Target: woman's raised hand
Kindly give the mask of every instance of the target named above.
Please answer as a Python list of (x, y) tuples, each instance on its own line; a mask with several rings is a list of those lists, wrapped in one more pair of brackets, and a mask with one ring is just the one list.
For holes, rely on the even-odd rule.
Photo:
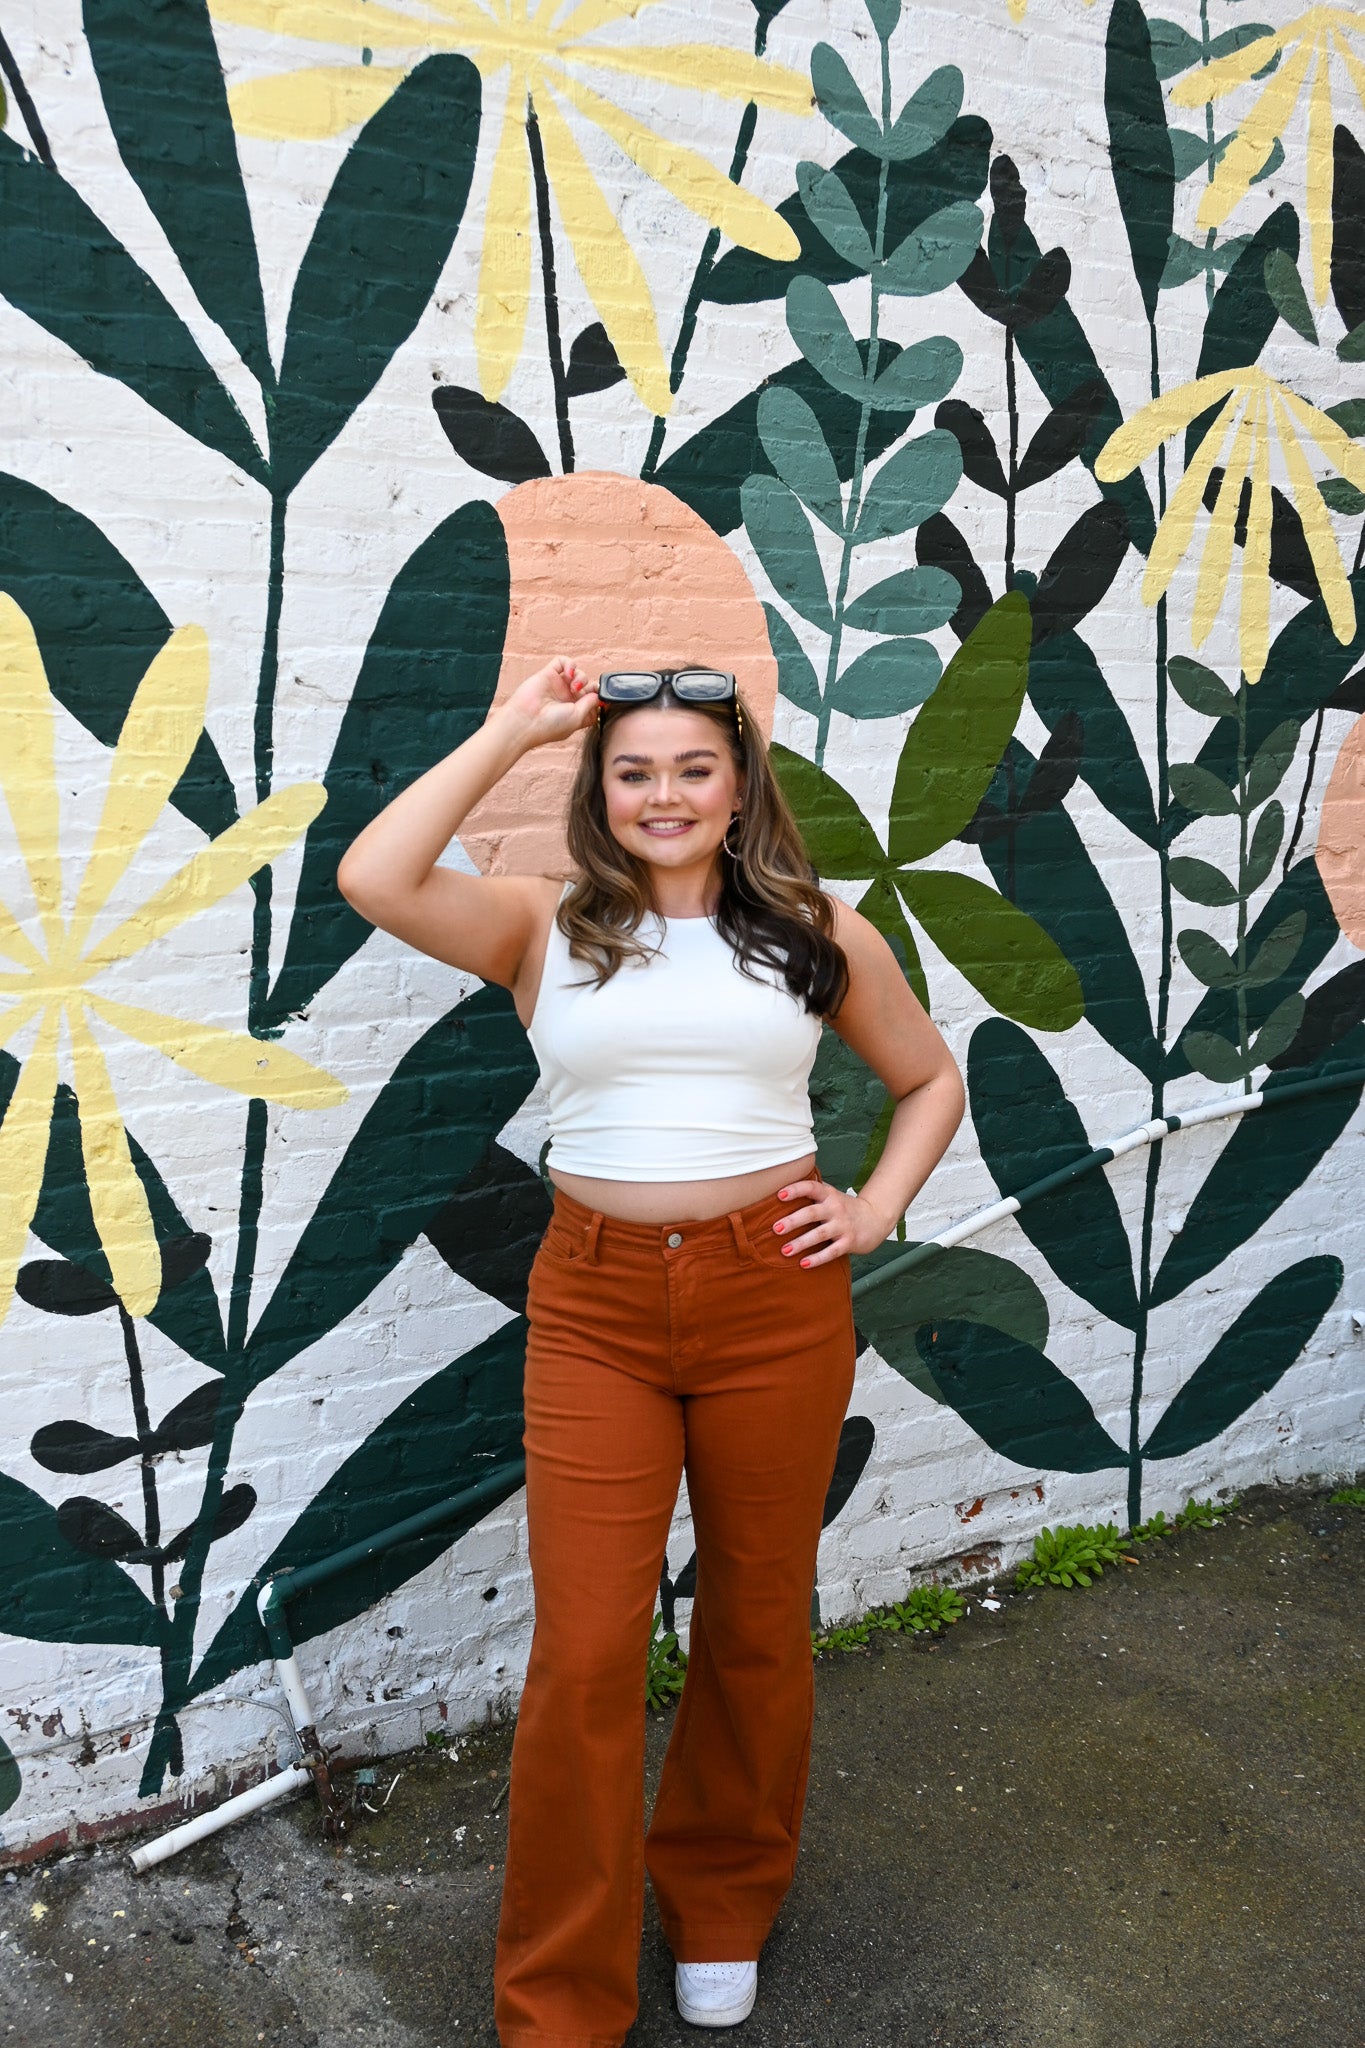
[(518, 686), (500, 710), (522, 725), (527, 746), (535, 747), (564, 739), (596, 722), (598, 701), (596, 689), (585, 672), (570, 659), (555, 657)]

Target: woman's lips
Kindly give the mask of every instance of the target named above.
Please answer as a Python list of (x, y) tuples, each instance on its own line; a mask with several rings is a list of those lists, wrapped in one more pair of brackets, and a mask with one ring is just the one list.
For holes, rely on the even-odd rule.
[(653, 820), (642, 822), (641, 829), (655, 836), (677, 836), (692, 829), (695, 820)]

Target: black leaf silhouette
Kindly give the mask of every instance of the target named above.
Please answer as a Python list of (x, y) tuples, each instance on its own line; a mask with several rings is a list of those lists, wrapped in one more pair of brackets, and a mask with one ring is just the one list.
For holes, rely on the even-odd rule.
[[(1319, 586), (1303, 527), (1296, 508), (1278, 487), (1272, 485), (1272, 515), (1269, 572), (1273, 579), (1310, 601), (1319, 595)], [(1237, 546), (1245, 547), (1249, 525), (1252, 485), (1249, 476), (1242, 485), (1234, 528), (1234, 540)], [(1204, 507), (1211, 511), (1219, 498), (1226, 472), (1221, 466), (1212, 470), (1204, 491)]]
[(993, 600), (986, 578), (977, 564), (963, 535), (945, 514), (936, 514), (919, 526), (916, 537), (917, 558), (920, 565), (942, 568), (955, 578), (962, 593), (961, 603), (949, 623), (959, 641), (965, 641), (990, 608)]
[(697, 1556), (695, 1550), (674, 1581), (674, 1598), (695, 1599), (697, 1576)]
[(1346, 679), (1327, 701), (1326, 708), (1349, 711), (1359, 714), (1365, 711), (1365, 668), (1361, 668)]
[(110, 1285), (80, 1266), (63, 1259), (45, 1259), (30, 1262), (20, 1269), (16, 1281), (16, 1290), (25, 1301), (50, 1314), (66, 1316), (85, 1316), (118, 1307), (118, 1297)]
[(571, 397), (602, 391), (623, 380), (627, 375), (602, 323), (595, 323), (581, 331), (572, 344), (566, 378), (566, 394)]
[(188, 1450), (206, 1445), (212, 1441), (221, 1394), (221, 1381), (205, 1382), (169, 1412), (153, 1434), (152, 1448), (156, 1450)]
[(1096, 417), (1105, 400), (1105, 386), (1098, 380), (1089, 380), (1058, 405), (1044, 420), (1031, 440), (1019, 466), (1016, 480), (1019, 490), (1027, 490), (1056, 473), (1081, 453)]
[(1077, 779), (1083, 753), (1084, 723), (1076, 711), (1067, 711), (1057, 723), (1043, 749), (1019, 806), (1020, 816), (1051, 809), (1062, 803)]
[(1072, 628), (1101, 602), (1117, 574), (1128, 545), (1128, 518), (1121, 504), (1111, 498), (1088, 508), (1066, 533), (1044, 568), (1032, 597), (1033, 643), (1036, 647), (1059, 632)]
[(1016, 329), (1031, 326), (1053, 311), (1067, 292), (1071, 279), (1070, 259), (1064, 249), (1056, 247), (1041, 258), (1013, 299), (1009, 322)]
[(481, 473), (512, 484), (550, 475), (550, 466), (533, 431), (505, 406), (487, 401), (477, 392), (458, 386), (442, 386), (433, 391), (432, 402), (444, 431), (462, 460)]
[(89, 1555), (115, 1561), (149, 1562), (154, 1553), (148, 1550), (144, 1540), (120, 1514), (100, 1501), (87, 1497), (76, 1496), (61, 1503), (57, 1509), (57, 1521), (61, 1533), (68, 1543)]
[(1334, 134), (1332, 207), (1333, 237), (1330, 276), (1332, 297), (1349, 333), (1365, 321), (1365, 152), (1347, 128), (1338, 125)]
[(827, 1493), (822, 1516), (822, 1527), (828, 1527), (846, 1505), (866, 1466), (875, 1443), (876, 1430), (870, 1419), (858, 1415), (846, 1418), (841, 1431), (833, 1475)]
[(1283, 1052), (1269, 1061), (1270, 1068), (1278, 1070), (1316, 1064), (1365, 1019), (1365, 960), (1356, 960), (1322, 983), (1308, 998), (1304, 1015), (1295, 1038)]
[(70, 1474), (85, 1474), (109, 1468), (139, 1453), (140, 1447), (137, 1438), (111, 1435), (78, 1419), (58, 1421), (44, 1426), (35, 1433), (30, 1448), (35, 1461), (49, 1471)]
[(992, 164), (989, 175), (989, 186), (993, 207), (993, 244), (997, 241), (1003, 254), (1008, 257), (1025, 225), (1026, 215), (1026, 194), (1014, 163), (1007, 155), (999, 155)]
[[(220, 1541), (243, 1525), (253, 1511), (257, 1502), (256, 1490), (248, 1484), (239, 1484), (224, 1492), (212, 1526), (210, 1542)], [(159, 1553), (166, 1562), (180, 1561), (185, 1556), (196, 1525), (190, 1523)]]
[(186, 1282), (207, 1263), (212, 1247), (210, 1236), (204, 1233), (193, 1233), (166, 1240), (160, 1247), (162, 1267), (162, 1293), (169, 1292)]
[(935, 425), (952, 433), (958, 441), (961, 450), (965, 475), (980, 487), (1001, 498), (1007, 495), (1008, 486), (994, 440), (982, 414), (975, 408), (959, 400), (949, 400), (939, 405), (935, 415)]
[(1000, 285), (984, 249), (979, 248), (957, 282), (972, 304), (985, 316), (1003, 325), (1010, 321), (1013, 301)]

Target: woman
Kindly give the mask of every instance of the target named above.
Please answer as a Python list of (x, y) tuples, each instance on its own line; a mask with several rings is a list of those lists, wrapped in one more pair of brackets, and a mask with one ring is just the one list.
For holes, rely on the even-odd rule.
[[(753, 2007), (759, 1952), (794, 1872), (814, 1700), (808, 1621), (820, 1520), (855, 1367), (847, 1260), (884, 1242), (948, 1145), (964, 1106), (957, 1066), (876, 929), (815, 886), (799, 834), (730, 675), (702, 670), (614, 673), (594, 687), (572, 661), (555, 659), (521, 685), (469, 740), (392, 803), (345, 855), (339, 884), (360, 913), (426, 953), (511, 990), (547, 1083), (555, 1209), (532, 1274), (525, 1384), (528, 1526), (537, 1620), (513, 1754), (508, 1851), (496, 1971), (496, 2016), (503, 2048), (619, 2048), (634, 2019), (645, 1862), (676, 1961), (679, 2012), (697, 2026), (732, 2026)], [(478, 878), (435, 865), (467, 814), (528, 749), (585, 733), (567, 824), (578, 879)], [(643, 1838), (643, 1672), (666, 1536), (685, 1468), (699, 1560), (688, 1672), (646, 1844)], [(881, 1160), (857, 1196), (825, 1184), (816, 1170), (807, 1082), (824, 1019), (873, 1068), (896, 1102)]]

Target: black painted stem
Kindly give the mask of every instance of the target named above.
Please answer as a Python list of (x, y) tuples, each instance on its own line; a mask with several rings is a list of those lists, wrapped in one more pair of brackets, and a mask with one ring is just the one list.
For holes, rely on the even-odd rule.
[(0, 68), (18, 106), (36, 152), (42, 162), (49, 168), (55, 169), (55, 164), (48, 138), (33, 101), (4, 34), (0, 30)]
[(540, 128), (532, 99), (527, 98), (526, 131), (532, 170), (541, 257), (547, 345), (553, 385), (561, 464), (565, 475), (573, 472), (576, 463), (570, 422), (568, 385), (563, 353), (555, 269), (549, 183)]

